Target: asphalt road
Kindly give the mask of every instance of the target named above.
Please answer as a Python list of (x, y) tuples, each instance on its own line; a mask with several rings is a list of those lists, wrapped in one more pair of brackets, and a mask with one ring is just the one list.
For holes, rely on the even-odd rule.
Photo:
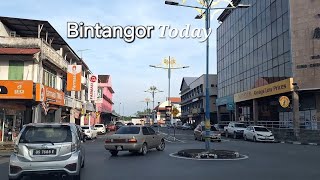
[[(167, 138), (166, 149), (162, 153), (152, 149), (146, 156), (135, 155), (125, 152), (121, 152), (118, 157), (111, 157), (109, 153), (103, 148), (103, 135), (96, 140), (84, 143), (86, 150), (86, 165), (82, 172), (82, 180), (103, 180), (107, 179), (118, 180), (146, 179), (159, 180), (174, 180), (217, 179), (232, 180), (236, 179), (257, 180), (282, 180), (286, 179), (295, 180), (313, 180), (320, 179), (320, 173), (319, 169), (320, 163), (320, 146), (311, 146), (275, 143), (262, 143), (246, 142), (242, 140), (225, 139), (223, 142), (210, 144), (212, 148), (221, 149), (235, 150), (249, 157), (249, 159), (233, 161), (202, 161), (179, 159), (171, 157), (168, 155), (182, 149), (195, 148), (203, 148), (205, 143), (194, 140), (192, 131), (188, 131), (176, 130), (176, 141), (173, 141), (172, 134), (172, 129), (169, 135), (168, 129), (161, 129)], [(7, 179), (7, 175), (8, 167), (7, 158), (0, 158), (0, 179), (3, 180)]]

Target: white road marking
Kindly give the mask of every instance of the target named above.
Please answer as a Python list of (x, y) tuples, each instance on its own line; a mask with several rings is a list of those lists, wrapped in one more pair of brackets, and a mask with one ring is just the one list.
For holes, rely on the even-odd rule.
[(178, 153), (172, 153), (168, 155), (171, 157), (182, 159), (189, 160), (204, 161), (234, 161), (248, 159), (249, 157), (245, 155), (241, 155), (243, 156), (242, 158), (234, 159), (200, 159), (192, 158), (177, 156), (176, 154)]

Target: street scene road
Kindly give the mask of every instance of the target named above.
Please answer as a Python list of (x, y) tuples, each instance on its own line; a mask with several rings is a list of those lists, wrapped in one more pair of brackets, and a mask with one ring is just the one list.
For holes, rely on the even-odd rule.
[[(248, 159), (240, 160), (223, 161), (217, 160), (209, 161), (178, 159), (169, 155), (182, 149), (197, 148), (204, 145), (204, 143), (193, 139), (193, 131), (189, 130), (176, 130), (176, 142), (171, 135), (166, 135), (166, 149), (162, 153), (152, 149), (146, 156), (137, 155), (126, 152), (120, 152), (118, 156), (113, 157), (103, 147), (105, 135), (101, 135), (95, 140), (89, 140), (84, 143), (86, 151), (86, 159), (85, 166), (81, 175), (82, 179), (87, 180), (93, 179), (97, 180), (114, 179), (112, 180), (140, 179), (168, 180), (185, 179), (190, 180), (203, 178), (210, 179), (244, 179), (251, 180), (289, 179), (293, 180), (310, 179), (317, 179), (320, 175), (320, 171), (318, 170), (320, 159), (318, 146), (314, 146), (274, 143), (259, 143), (249, 142), (238, 139), (225, 139), (220, 143), (211, 143), (211, 146), (217, 149), (232, 149), (248, 156)], [(0, 158), (0, 179), (6, 179), (8, 171), (8, 158)], [(168, 133), (168, 129), (161, 128), (161, 133)], [(170, 129), (170, 134), (173, 134), (173, 129)], [(39, 179), (44, 179), (44, 177), (39, 177)], [(45, 177), (47, 180), (51, 177)]]

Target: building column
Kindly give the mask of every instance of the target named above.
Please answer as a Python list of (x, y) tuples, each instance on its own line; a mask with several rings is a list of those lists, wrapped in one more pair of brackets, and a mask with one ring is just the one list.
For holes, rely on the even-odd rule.
[(62, 108), (60, 108), (56, 110), (55, 113), (54, 122), (58, 122), (57, 123), (61, 122), (61, 116)]
[(221, 106), (217, 106), (217, 120), (219, 124), (221, 121), (220, 107)]
[(72, 108), (70, 111), (70, 117), (69, 115), (70, 119), (70, 123), (75, 123), (75, 118), (74, 113), (75, 115), (75, 110)]
[(33, 107), (32, 118), (32, 123), (41, 123), (41, 107), (39, 103), (38, 105), (37, 105)]
[(235, 104), (235, 111), (234, 115), (235, 119), (233, 120), (238, 121), (239, 121), (239, 105), (235, 102), (234, 106)]
[(300, 120), (299, 103), (299, 96), (297, 91), (293, 91), (292, 93), (293, 107), (292, 112), (293, 110), (293, 123), (294, 133), (296, 138), (299, 139), (300, 125)]
[(259, 117), (258, 101), (257, 99), (253, 99), (253, 117), (254, 125), (257, 125)]

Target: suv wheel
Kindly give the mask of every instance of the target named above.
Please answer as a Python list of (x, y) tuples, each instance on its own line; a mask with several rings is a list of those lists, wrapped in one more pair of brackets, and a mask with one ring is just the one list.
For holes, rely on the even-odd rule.
[(146, 143), (145, 142), (141, 148), (140, 153), (142, 155), (146, 155), (148, 151), (148, 148)]
[(233, 137), (235, 140), (237, 137), (237, 136), (236, 132), (234, 132)]
[(155, 148), (159, 151), (163, 151), (165, 148), (165, 144), (164, 140), (161, 140), (161, 142), (158, 147)]
[(244, 140), (247, 141), (247, 138), (245, 134), (244, 136)]
[(255, 143), (256, 141), (256, 137), (254, 135), (253, 140)]
[(228, 136), (228, 132), (227, 130), (225, 134), (226, 138), (228, 138), (229, 134)]

